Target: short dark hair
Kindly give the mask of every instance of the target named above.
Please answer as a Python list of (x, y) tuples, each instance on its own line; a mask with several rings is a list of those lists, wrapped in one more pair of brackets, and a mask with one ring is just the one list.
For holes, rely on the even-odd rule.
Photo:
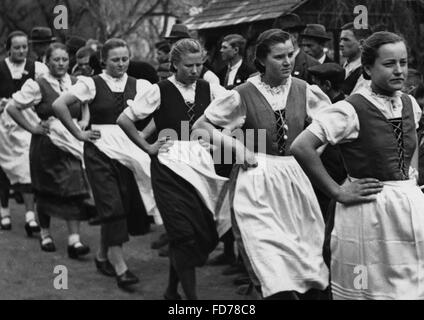
[(284, 43), (290, 40), (291, 42), (291, 38), (290, 34), (280, 29), (269, 29), (259, 35), (256, 46), (255, 51), (255, 58), (254, 63), (257, 69), (261, 73), (265, 73), (265, 67), (260, 63), (260, 59), (265, 59), (271, 51), (271, 46), (280, 43)]
[(47, 49), (46, 52), (46, 61), (48, 62), (52, 54), (55, 50), (59, 49), (63, 50), (69, 54), (69, 51), (66, 45), (62, 43), (58, 42), (53, 42), (55, 43), (50, 44)]
[(78, 51), (76, 53), (76, 58), (79, 59), (86, 57), (87, 57), (91, 56), (94, 52), (94, 51), (91, 47), (87, 46), (85, 46), (78, 49)]
[(105, 42), (101, 50), (102, 56), (102, 61), (104, 62), (107, 60), (108, 56), (110, 50), (121, 47), (126, 47), (130, 53), (130, 49), (126, 41), (123, 40), (118, 38), (111, 38)]
[(244, 57), (246, 45), (246, 39), (242, 36), (238, 34), (229, 34), (223, 38), (222, 42), (228, 42), (233, 48), (237, 47), (239, 50), (239, 55)]
[(6, 42), (6, 50), (9, 51), (11, 47), (11, 45), (13, 38), (18, 37), (26, 37), (28, 40), (28, 35), (22, 31), (18, 30), (11, 32), (8, 36)]
[(342, 26), (341, 30), (351, 30), (357, 40), (363, 40), (367, 38), (372, 35), (372, 31), (371, 28), (363, 29), (359, 29), (355, 28), (354, 23), (350, 22)]
[[(378, 51), (380, 47), (386, 44), (391, 44), (395, 43), (402, 42), (406, 44), (405, 40), (400, 36), (394, 33), (389, 32), (385, 31), (381, 31), (375, 33), (365, 40), (363, 44), (362, 49), (361, 61), (363, 66), (373, 66), (378, 56)], [(364, 67), (363, 70), (363, 75), (366, 80), (370, 80), (369, 76), (366, 72)]]

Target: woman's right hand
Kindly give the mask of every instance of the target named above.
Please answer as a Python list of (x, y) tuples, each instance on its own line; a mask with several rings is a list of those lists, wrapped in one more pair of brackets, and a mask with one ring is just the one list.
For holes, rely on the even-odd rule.
[(155, 156), (162, 152), (167, 152), (172, 145), (173, 145), (173, 141), (171, 140), (167, 137), (163, 137), (159, 139), (154, 143), (150, 145), (147, 151), (148, 154), (152, 156)]
[(376, 195), (382, 191), (384, 186), (379, 180), (372, 178), (365, 178), (367, 179), (362, 179), (351, 182), (348, 182), (341, 186), (339, 191), (335, 198), (336, 201), (342, 203), (346, 205), (354, 205), (364, 203), (372, 202), (376, 200)]
[(236, 164), (237, 164), (241, 165), (244, 170), (248, 170), (250, 168), (254, 168), (258, 166), (258, 163), (254, 153), (250, 151), (246, 148), (240, 148), (236, 153)]
[(81, 131), (81, 132), (78, 138), (80, 141), (87, 142), (93, 142), (101, 138), (101, 134), (99, 130), (88, 130), (84, 131)]
[(47, 135), (49, 132), (49, 128), (47, 123), (43, 122), (41, 123), (36, 125), (32, 128), (31, 133), (35, 135)]

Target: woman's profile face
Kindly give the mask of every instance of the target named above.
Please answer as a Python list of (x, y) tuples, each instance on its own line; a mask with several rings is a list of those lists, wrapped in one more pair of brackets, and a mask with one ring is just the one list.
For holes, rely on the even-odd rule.
[(53, 51), (48, 61), (48, 65), (50, 72), (54, 77), (58, 77), (59, 78), (65, 75), (67, 72), (69, 65), (69, 57), (68, 53), (64, 50), (58, 48)]
[(265, 76), (269, 78), (276, 79), (285, 80), (290, 77), (293, 68), (294, 62), (294, 48), (293, 44), (291, 40), (287, 40), (287, 41), (283, 43), (279, 43), (275, 44), (270, 47), (270, 51), (265, 59), (261, 61), (265, 68)]
[(177, 62), (173, 64), (176, 70), (176, 76), (177, 80), (185, 84), (191, 84), (195, 82), (199, 79), (203, 66), (203, 57), (201, 52), (197, 53), (186, 53), (181, 55), (181, 59)]
[(383, 45), (378, 49), (378, 55), (373, 65), (371, 66), (364, 66), (367, 73), (371, 78), (372, 86), (378, 90), (378, 92), (386, 93), (389, 95), (394, 92), (402, 89), (406, 80), (408, 73), (408, 56), (406, 47), (404, 42), (399, 42), (395, 43), (391, 43)]
[(119, 78), (123, 76), (127, 72), (129, 64), (130, 58), (129, 51), (127, 47), (118, 47), (108, 51), (107, 57), (105, 61), (106, 73), (115, 78)]

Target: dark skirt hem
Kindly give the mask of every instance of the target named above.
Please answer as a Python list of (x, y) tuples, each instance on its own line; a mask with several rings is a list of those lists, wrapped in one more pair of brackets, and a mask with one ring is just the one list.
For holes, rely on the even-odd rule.
[(206, 263), (208, 256), (216, 247), (219, 240), (213, 215), (203, 202), (192, 185), (184, 179), (179, 176), (167, 167), (160, 163), (156, 157), (153, 157), (151, 164), (152, 185), (157, 205), (162, 217), (170, 242), (170, 257), (174, 264), (181, 268), (188, 267), (198, 267), (202, 266)]

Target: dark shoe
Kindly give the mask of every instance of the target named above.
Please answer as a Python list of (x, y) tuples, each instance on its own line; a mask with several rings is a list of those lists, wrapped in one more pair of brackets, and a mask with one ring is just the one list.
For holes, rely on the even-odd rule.
[(12, 228), (11, 220), (10, 217), (3, 217), (5, 218), (1, 218), (0, 223), (0, 229), (3, 230), (11, 230)]
[(40, 244), (42, 251), (49, 252), (54, 252), (56, 251), (56, 247), (55, 246), (52, 238), (50, 237), (52, 236), (49, 236), (45, 238), (46, 239), (50, 239), (50, 242), (44, 243), (43, 245), (43, 241), (44, 239), (40, 239)]
[(246, 270), (243, 264), (237, 262), (237, 263), (231, 265), (227, 267), (222, 271), (222, 275), (230, 275), (241, 274), (246, 272)]
[(168, 257), (169, 255), (169, 246), (165, 246), (161, 248), (158, 251), (158, 255), (161, 257)]
[(230, 265), (234, 263), (235, 262), (235, 258), (233, 257), (229, 257), (223, 254), (221, 254), (209, 260), (207, 264), (211, 266)]
[(81, 243), (82, 245), (83, 246), (79, 246), (71, 245), (73, 246), (68, 245), (68, 257), (72, 259), (77, 259), (82, 256), (86, 255), (90, 252), (90, 248), (86, 245)]
[(151, 249), (159, 249), (165, 246), (169, 243), (169, 241), (168, 237), (166, 233), (162, 233), (156, 241), (152, 242), (151, 247)]
[(178, 293), (175, 295), (170, 294), (167, 292), (165, 292), (164, 296), (163, 296), (165, 300), (182, 300), (181, 294), (180, 296)]
[(250, 284), (251, 281), (250, 280), (249, 276), (246, 274), (244, 274), (234, 280), (233, 283), (234, 285), (239, 286), (243, 285)]
[(25, 226), (25, 230), (26, 232), (28, 237), (32, 237), (33, 233), (39, 233), (40, 231), (40, 227), (37, 225), (39, 224), (31, 226), (30, 223), (31, 222), (26, 222)]
[(99, 261), (96, 257), (95, 259), (95, 264), (98, 271), (104, 275), (110, 277), (115, 277), (116, 275), (116, 273), (113, 266), (112, 265), (109, 260), (103, 261)]
[(116, 276), (117, 282), (118, 287), (125, 289), (129, 286), (133, 285), (139, 282), (139, 280), (133, 273), (128, 270), (125, 273), (119, 276)]

